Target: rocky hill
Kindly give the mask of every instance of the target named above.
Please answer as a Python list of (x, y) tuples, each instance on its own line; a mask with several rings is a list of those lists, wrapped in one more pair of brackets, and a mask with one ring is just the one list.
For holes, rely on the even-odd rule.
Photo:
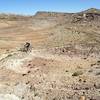
[(100, 9), (93, 8), (89, 8), (91, 9), (88, 9), (84, 11), (81, 12), (85, 13), (95, 13), (100, 14)]

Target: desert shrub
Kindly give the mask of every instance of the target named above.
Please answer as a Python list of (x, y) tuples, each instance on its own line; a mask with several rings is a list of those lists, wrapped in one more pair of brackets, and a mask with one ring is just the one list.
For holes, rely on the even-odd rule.
[(97, 61), (97, 65), (100, 65), (100, 61)]
[(6, 57), (11, 57), (13, 55), (11, 54), (10, 54)]
[(94, 71), (91, 69), (87, 72), (91, 72), (90, 73)]
[(95, 63), (96, 64), (91, 64), (91, 67), (97, 64)]
[(68, 72), (68, 70), (64, 71), (67, 72)]
[(96, 89), (100, 89), (100, 84), (99, 83), (95, 83), (94, 86)]
[(73, 73), (72, 76), (78, 76), (83, 74), (83, 72), (81, 71), (77, 71)]
[(97, 72), (96, 75), (100, 75), (100, 72)]
[(100, 61), (97, 61), (97, 63), (100, 63)]

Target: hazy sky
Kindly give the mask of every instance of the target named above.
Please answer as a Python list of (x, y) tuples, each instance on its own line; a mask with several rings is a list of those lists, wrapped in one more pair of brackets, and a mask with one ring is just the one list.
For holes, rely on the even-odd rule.
[(100, 9), (100, 0), (0, 0), (0, 13), (10, 13), (25, 14), (33, 14), (38, 11), (50, 11), (65, 12), (76, 12), (90, 8), (96, 8)]

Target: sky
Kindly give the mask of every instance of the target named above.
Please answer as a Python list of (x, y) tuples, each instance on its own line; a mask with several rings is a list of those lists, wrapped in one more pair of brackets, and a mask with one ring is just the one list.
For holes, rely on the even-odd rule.
[(29, 15), (33, 15), (38, 11), (47, 11), (62, 12), (77, 12), (90, 8), (95, 8), (100, 9), (100, 0), (0, 0), (0, 13), (13, 13), (18, 14)]

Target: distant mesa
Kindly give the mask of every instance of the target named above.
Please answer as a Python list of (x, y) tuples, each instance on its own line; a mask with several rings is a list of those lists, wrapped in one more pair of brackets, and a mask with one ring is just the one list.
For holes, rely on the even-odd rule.
[[(49, 15), (47, 16), (54, 15), (61, 15), (72, 14), (76, 14), (74, 13), (70, 13), (64, 12), (66, 13), (60, 12), (55, 12), (43, 11), (38, 11), (35, 15), (35, 16), (42, 15), (46, 15), (44, 16)], [(100, 9), (92, 8), (85, 10), (81, 12), (78, 13), (96, 13), (100, 14)]]

